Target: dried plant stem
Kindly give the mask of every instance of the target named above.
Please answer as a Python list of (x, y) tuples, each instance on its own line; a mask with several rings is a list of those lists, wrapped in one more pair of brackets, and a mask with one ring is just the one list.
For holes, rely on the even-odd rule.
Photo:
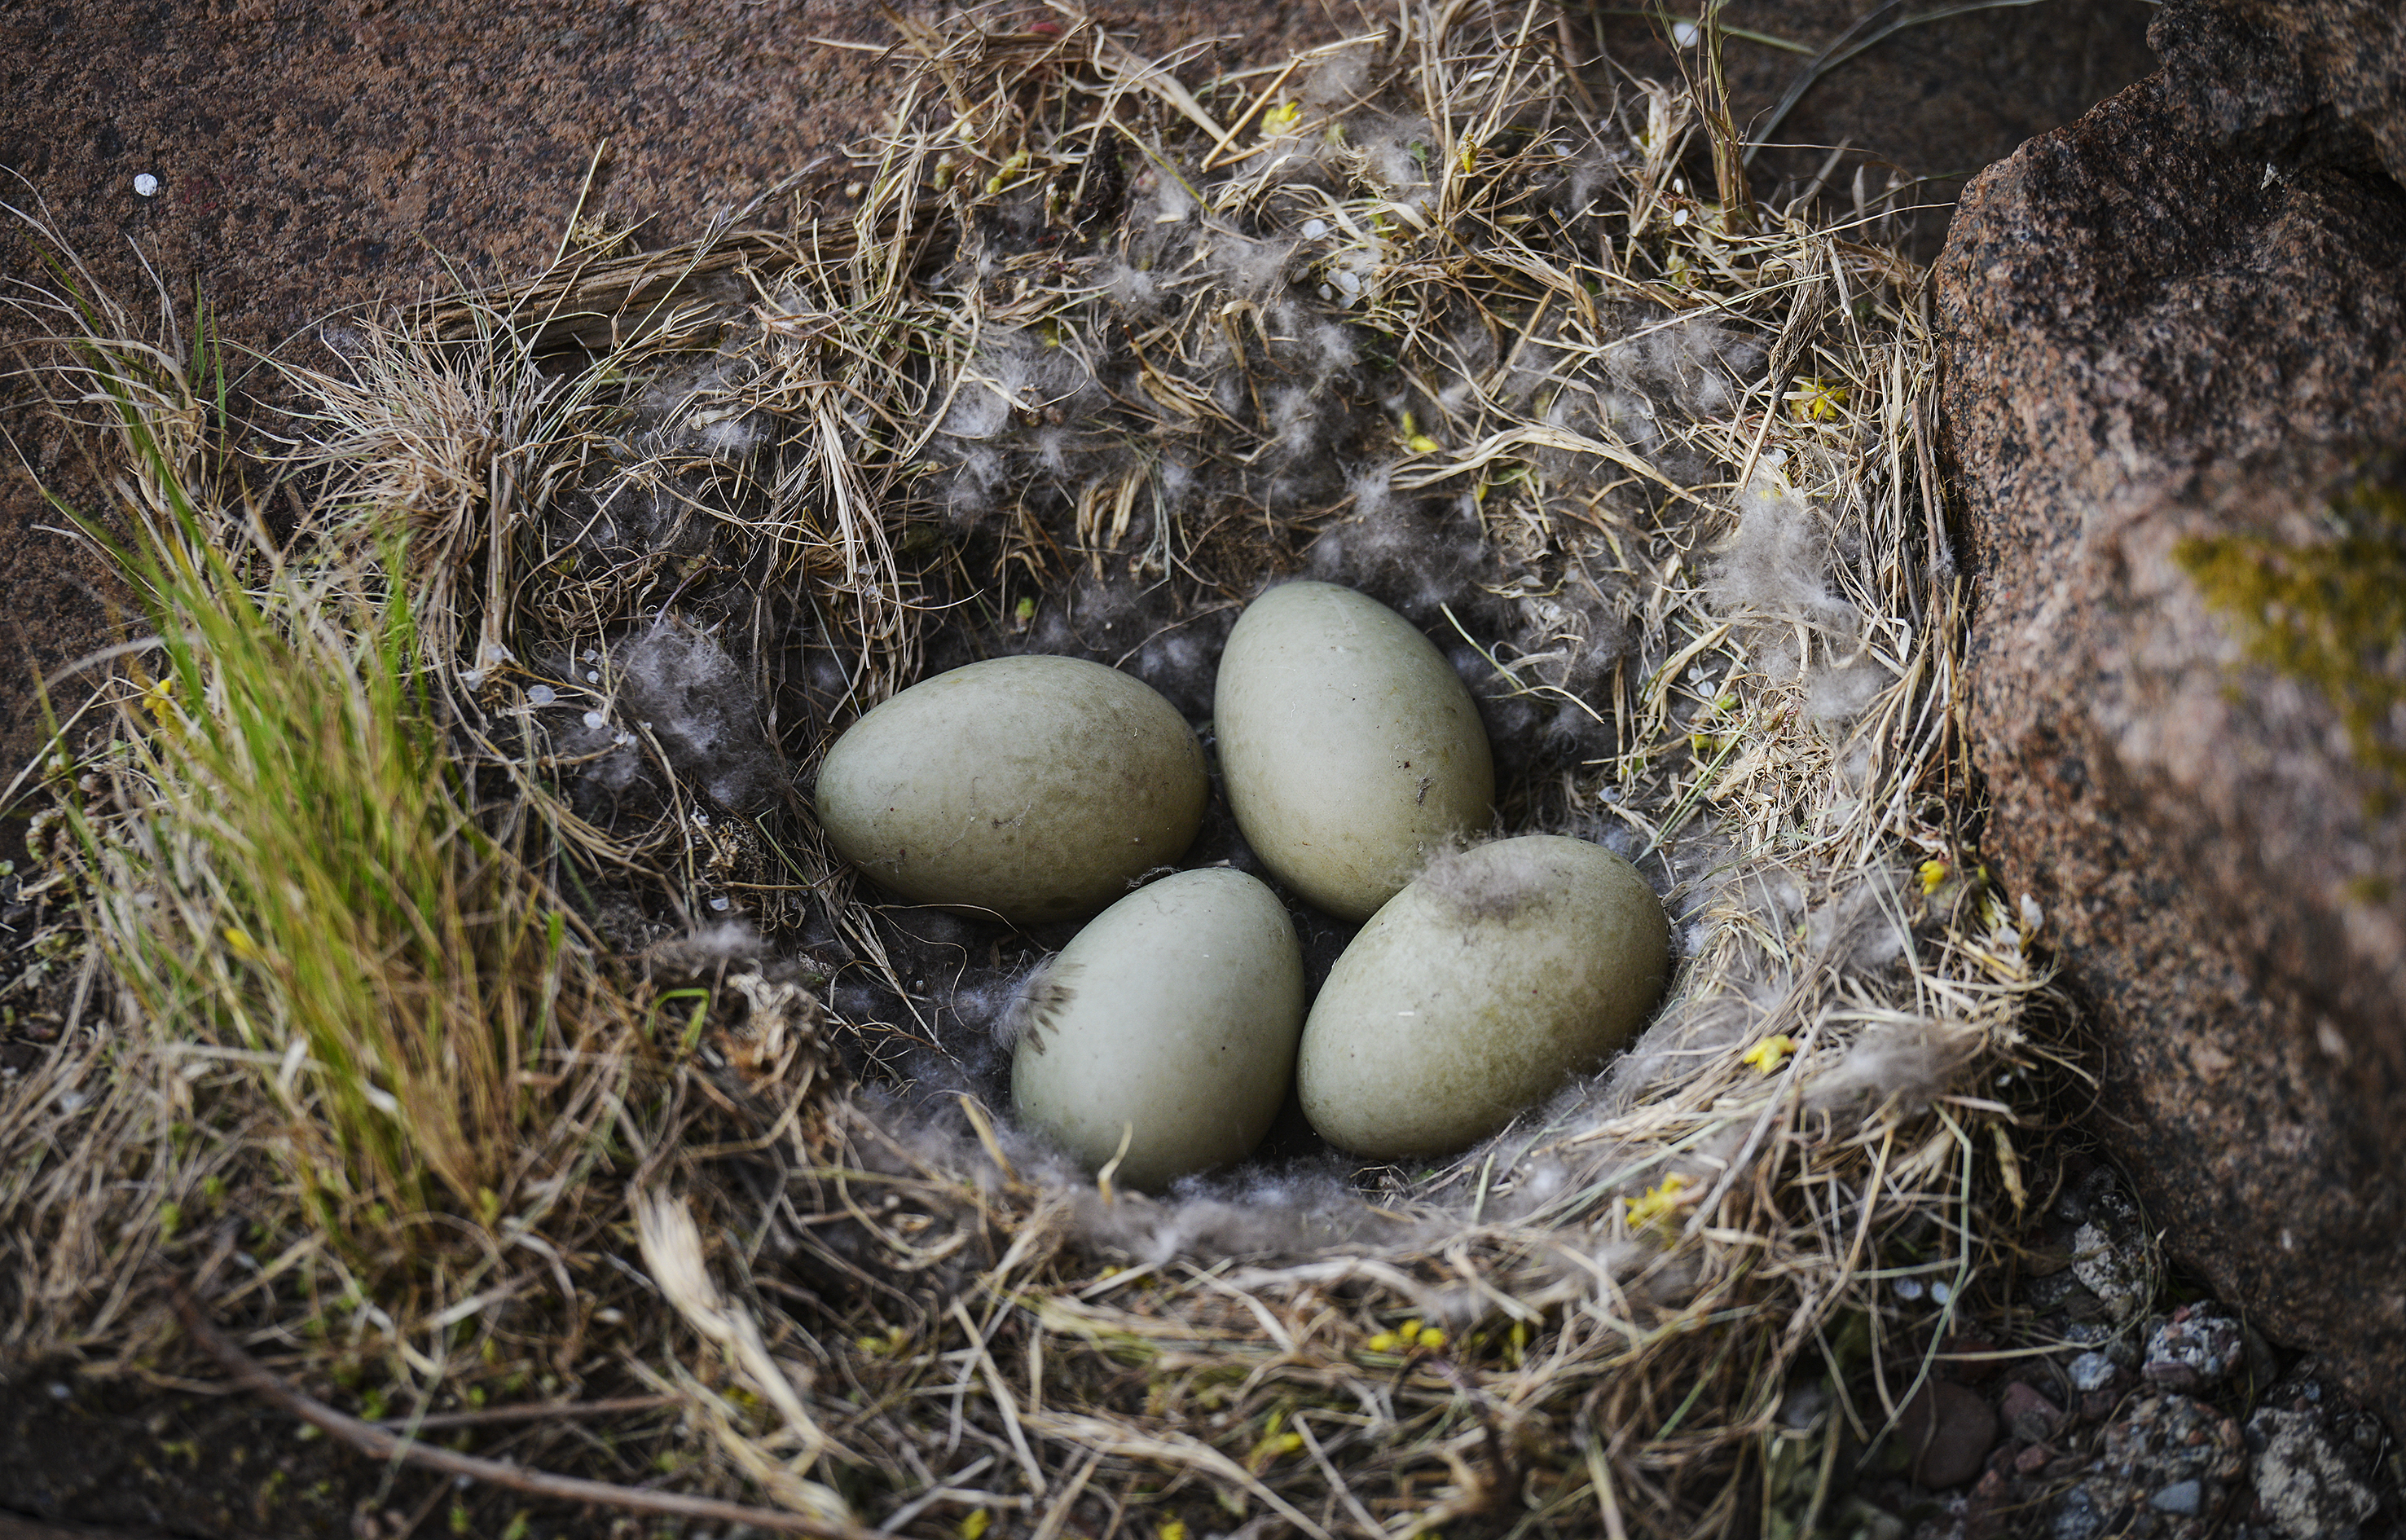
[(415, 1443), (375, 1424), (352, 1418), (293, 1389), (255, 1360), (218, 1328), (188, 1289), (178, 1287), (174, 1293), (175, 1308), (188, 1334), (241, 1385), (294, 1416), (376, 1459), (404, 1462), (537, 1496), (643, 1512), (747, 1524), (767, 1531), (828, 1537), (831, 1540), (876, 1540), (877, 1532), (862, 1526), (757, 1506), (562, 1476)]

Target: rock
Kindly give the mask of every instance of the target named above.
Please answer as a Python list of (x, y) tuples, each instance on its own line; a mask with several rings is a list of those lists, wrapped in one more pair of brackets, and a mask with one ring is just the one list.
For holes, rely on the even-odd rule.
[(2255, 1455), (2253, 1480), (2259, 1513), (2284, 1540), (2354, 1540), (2381, 1508), (2379, 1470), (2385, 1439), (2376, 1420), (2325, 1378), (2320, 1365), (2309, 1359), (2289, 1377), (2265, 1392), (2243, 1434)]
[(2312, 1413), (2267, 1408), (2257, 1411), (2245, 1430), (2250, 1446), (2261, 1443), (2252, 1476), (2258, 1503), (2285, 1540), (2352, 1540), (2378, 1507), (2377, 1496), (2365, 1478), (2365, 1461), (2359, 1452), (2333, 1438), (2323, 1420)]
[(2016, 1380), (2007, 1384), (2001, 1398), (1999, 1410), (2007, 1428), (2015, 1437), (2035, 1446), (2053, 1436), (2064, 1414), (2048, 1397), (2026, 1382)]
[(2070, 1488), (2058, 1502), (2049, 1531), (2055, 1540), (2091, 1540), (2103, 1529), (2104, 1516), (2098, 1511), (2095, 1500), (2086, 1484)]
[(2154, 37), (2172, 65), (1985, 172), (1968, 190), (1934, 277), (1943, 358), (1942, 426), (1974, 582), (1969, 736), (1992, 799), (1988, 845), (2095, 1028), (2106, 1084), (2096, 1127), (2176, 1254), (2276, 1339), (2314, 1349), (2397, 1420), (2405, 1417), (2406, 1191), (2395, 1132), (2406, 1120), (2406, 463), (2369, 457), (2366, 445), (2406, 441), (2406, 194), (2375, 156), (2405, 53), (2350, 52), (2347, 5), (2297, 6), (2187, 1), (2165, 7)]
[(1912, 1460), (1911, 1477), (1916, 1485), (1933, 1490), (1960, 1486), (1980, 1474), (1988, 1454), (1998, 1439), (1997, 1417), (1976, 1392), (1950, 1381), (1930, 1380), (1906, 1402), (1901, 1413), (1897, 1431)]
[(2103, 1390), (2111, 1385), (2117, 1372), (2117, 1366), (2111, 1358), (2101, 1352), (2089, 1351), (2082, 1354), (2070, 1364), (2067, 1372), (2074, 1387), (2085, 1392)]
[(2115, 1320), (2128, 1320), (2144, 1308), (2152, 1292), (2144, 1252), (2121, 1242), (2101, 1224), (2083, 1223), (2074, 1234), (2072, 1272), (2099, 1299)]
[(2392, 177), (2406, 183), (2406, 15), (2385, 0), (2169, 0), (2149, 35), (2184, 106), (2226, 139), (2243, 139), (2268, 127), (2323, 114), (2340, 129), (2368, 137)]
[(2053, 1531), (2066, 1540), (2103, 1533), (2188, 1540), (2205, 1535), (2229, 1502), (2231, 1479), (2243, 1468), (2244, 1447), (2238, 1427), (2204, 1404), (2182, 1395), (2162, 1395), (2140, 1401), (2126, 1418), (2106, 1427), (2096, 1461), (2083, 1479), (2058, 1498)]
[(2215, 1386), (2229, 1377), (2246, 1354), (2243, 1332), (2239, 1321), (2202, 1307), (2184, 1307), (2149, 1336), (2141, 1376), (2152, 1386), (2191, 1393)]

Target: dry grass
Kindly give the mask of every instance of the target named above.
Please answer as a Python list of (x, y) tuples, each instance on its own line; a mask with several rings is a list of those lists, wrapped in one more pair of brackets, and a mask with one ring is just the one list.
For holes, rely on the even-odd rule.
[[(292, 1374), (418, 1408), (650, 1390), (672, 1402), (595, 1442), (555, 1431), (553, 1459), (912, 1533), (1799, 1534), (1846, 1518), (1846, 1471), (1917, 1384), (1932, 1344), (1999, 1265), (2036, 1098), (2020, 1019), (2040, 990), (2017, 916), (1964, 845), (1959, 602), (1931, 456), (1932, 355), (1918, 273), (1865, 237), (1701, 193), (1695, 90), (1573, 80), (1539, 12), (1452, 6), (1285, 65), (1190, 86), (1068, 12), (906, 30), (894, 126), (856, 168), (865, 192), (845, 228), (734, 232), (669, 253), (577, 256), (537, 284), (356, 328), (347, 376), (304, 374), (283, 458), (235, 475), (195, 347), (135, 348), (130, 318), (87, 308), (77, 398), (104, 409), (131, 468), (118, 502), (158, 641), (71, 722), (48, 776), (114, 1000), (0, 1099), (1, 1209), (22, 1256), (49, 1247), (14, 1345), (143, 1359), (161, 1352), (160, 1277), (198, 1270)], [(1287, 1170), (1160, 1200), (1093, 1186), (962, 1096), (889, 1084), (895, 1044), (938, 1041), (981, 1083), (886, 922), (828, 858), (802, 808), (768, 797), (733, 818), (660, 721), (570, 725), (582, 692), (678, 618), (766, 701), (765, 742), (804, 773), (841, 725), (943, 656), (1040, 641), (1048, 612), (1134, 593), (1167, 628), (1206, 627), (1270, 574), (1335, 563), (1393, 586), (1450, 563), (1423, 608), (1481, 657), (1497, 718), (1564, 749), (1521, 758), (1506, 820), (1606, 839), (1657, 877), (1684, 938), (1675, 997), (1623, 1064), (1442, 1169)], [(778, 946), (675, 943), (728, 900)], [(641, 758), (647, 790), (599, 810), (579, 791), (618, 753)], [(302, 528), (272, 538), (255, 513), (262, 475), (301, 495)], [(855, 1010), (815, 960), (841, 950), (877, 986)]]

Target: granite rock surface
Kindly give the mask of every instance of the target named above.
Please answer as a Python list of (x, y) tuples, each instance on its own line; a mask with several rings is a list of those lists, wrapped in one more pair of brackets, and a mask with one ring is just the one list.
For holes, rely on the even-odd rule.
[[(2382, 161), (2373, 118), (2331, 97), (2339, 78), (2297, 35), (2233, 6), (2169, 6), (2150, 36), (2169, 66), (1984, 173), (1967, 191), (1934, 278), (1944, 350), (1943, 427), (1975, 589), (1971, 736), (1993, 801), (1986, 841), (2088, 1009), (2105, 1081), (2098, 1125), (2172, 1249), (2275, 1339), (2312, 1349), (2397, 1423), (2406, 1404), (2406, 194)], [(2286, 59), (2288, 95), (2239, 104), (2234, 81)], [(2361, 81), (2346, 103), (2382, 99)]]

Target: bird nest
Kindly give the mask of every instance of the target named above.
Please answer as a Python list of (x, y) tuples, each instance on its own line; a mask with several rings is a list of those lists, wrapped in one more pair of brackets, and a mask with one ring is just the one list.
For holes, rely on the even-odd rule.
[[(1067, 11), (898, 27), (890, 126), (856, 151), (843, 214), (765, 201), (708, 239), (654, 251), (583, 219), (540, 280), (326, 328), (335, 367), (276, 363), (275, 437), (243, 419), (200, 316), (149, 345), (103, 296), (65, 304), (55, 397), (116, 435), (123, 472), (104, 518), (149, 622), (34, 771), (74, 1024), (0, 1102), (20, 1275), (10, 1347), (165, 1369), (177, 1317), (241, 1374), (349, 1437), (524, 1416), (516, 1460), (587, 1479), (518, 1491), (820, 1533), (1701, 1533), (1810, 1532), (2001, 1264), (2045, 1097), (2024, 917), (1979, 867), (1960, 727), (1961, 600), (1932, 461), (1932, 354), (1921, 271), (1858, 231), (1750, 202), (1704, 41), (1693, 84), (1578, 74), (1534, 12), (1454, 4), (1280, 62), (1198, 82)], [(1133, 671), (1207, 727), (1213, 659), (1244, 600), (1296, 573), (1363, 588), (1431, 634), (1479, 697), (1498, 758), (1497, 833), (1575, 833), (1632, 858), (1670, 909), (1677, 957), (1670, 996), (1630, 1052), (1452, 1161), (1363, 1168), (1289, 1119), (1253, 1162), (1150, 1194), (1113, 1189), (1009, 1123), (1004, 1093), (1016, 986), (1064, 939), (885, 904), (828, 853), (799, 788), (850, 720), (927, 672), (1002, 653), (1074, 653)], [(1315, 978), (1349, 931), (1295, 906)], [(1188, 864), (1252, 857), (1215, 814)]]

